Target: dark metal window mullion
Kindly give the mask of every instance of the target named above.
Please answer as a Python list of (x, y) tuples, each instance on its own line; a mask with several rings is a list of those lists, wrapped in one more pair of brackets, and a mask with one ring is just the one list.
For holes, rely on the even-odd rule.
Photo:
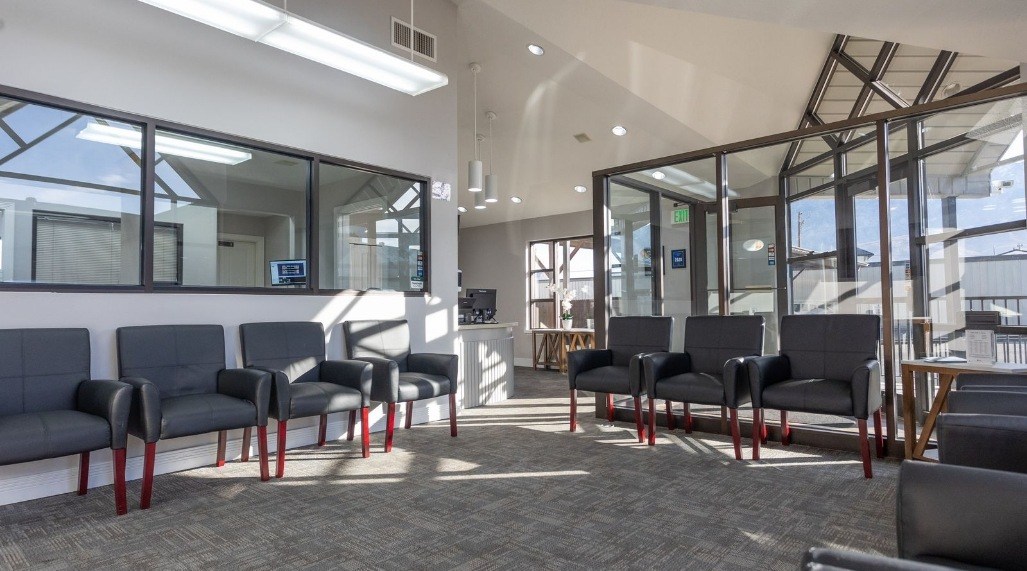
[[(155, 197), (156, 187), (156, 177), (155, 173), (156, 163), (156, 124), (152, 120), (143, 124), (142, 175), (142, 202), (140, 206), (141, 224), (140, 233), (140, 272), (141, 282), (145, 291), (152, 292), (154, 288)], [(180, 255), (185, 255), (183, 250)]]

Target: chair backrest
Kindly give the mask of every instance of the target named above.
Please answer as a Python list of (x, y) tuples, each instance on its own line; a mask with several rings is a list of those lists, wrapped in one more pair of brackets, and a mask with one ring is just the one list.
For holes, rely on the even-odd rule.
[(323, 327), (320, 323), (306, 322), (265, 322), (241, 324), (240, 329), (240, 336), (244, 366), (259, 366), (285, 372), (291, 382), (317, 381), (319, 372), (319, 366), (325, 359), (325, 340)]
[(719, 375), (723, 373), (725, 363), (732, 358), (762, 355), (763, 350), (765, 319), (761, 316), (690, 316), (685, 319), (685, 333), (684, 350), (691, 356), (692, 370), (696, 372)]
[(349, 358), (372, 357), (377, 357), (389, 359), (397, 362), (400, 372), (407, 372), (407, 359), (410, 354), (410, 339), (409, 326), (407, 320), (365, 320), (343, 322), (343, 327)]
[(607, 348), (611, 350), (613, 355), (613, 364), (617, 366), (627, 366), (632, 356), (639, 353), (666, 352), (670, 350), (673, 321), (673, 317), (634, 316), (622, 316), (609, 318)]
[(851, 381), (853, 371), (867, 360), (877, 359), (881, 323), (878, 315), (832, 315), (795, 315), (785, 316), (781, 319), (780, 354), (788, 358), (793, 378), (809, 379), (816, 378)]
[(88, 329), (10, 329), (0, 330), (0, 416), (58, 410), (72, 410), (76, 408), (78, 385), (90, 377), (90, 346)]
[(137, 326), (117, 328), (119, 374), (123, 377), (143, 377), (158, 386), (162, 398), (194, 394), (216, 393), (217, 389), (217, 376), (219, 371), (225, 368), (225, 348), (224, 331), (222, 325), (161, 325), (157, 326)]

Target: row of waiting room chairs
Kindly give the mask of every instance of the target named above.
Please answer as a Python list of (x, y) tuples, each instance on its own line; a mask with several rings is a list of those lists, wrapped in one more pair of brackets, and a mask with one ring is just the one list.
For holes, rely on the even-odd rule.
[(86, 494), (90, 451), (112, 448), (116, 513), (127, 513), (125, 482), (126, 447), (129, 434), (145, 442), (141, 509), (150, 508), (157, 441), (212, 432), (218, 432), (217, 466), (224, 466), (228, 430), (243, 428), (242, 461), (248, 460), (252, 428), (256, 426), (261, 480), (269, 480), (267, 429), (269, 417), (278, 420), (276, 478), (284, 477), (287, 424), (290, 419), (320, 416), (318, 444), (325, 445), (328, 413), (349, 412), (348, 440), (352, 440), (357, 411), (361, 414), (362, 456), (370, 455), (368, 414), (371, 401), (386, 403), (385, 452), (391, 452), (397, 404), (407, 402), (406, 427), (410, 429), (413, 401), (449, 396), (451, 437), (457, 436), (455, 399), (458, 359), (454, 354), (412, 353), (407, 321), (350, 321), (342, 324), (349, 360), (326, 360), (325, 333), (320, 323), (298, 322), (250, 323), (239, 326), (244, 368), (226, 368), (224, 327), (217, 325), (165, 325), (124, 327), (117, 330), (119, 380), (90, 379), (90, 343), (87, 329), (0, 329), (0, 443), (0, 466), (80, 454), (78, 494)]
[[(669, 428), (674, 429), (673, 401), (684, 403), (684, 428), (691, 433), (690, 403), (727, 407), (736, 460), (742, 460), (738, 407), (752, 404), (752, 459), (759, 459), (759, 449), (768, 436), (763, 409), (778, 409), (781, 414), (782, 444), (789, 445), (788, 411), (853, 417), (857, 421), (865, 478), (873, 477), (867, 432), (867, 419), (874, 417), (876, 454), (883, 457), (883, 439), (881, 423), (882, 395), (880, 364), (877, 357), (881, 325), (878, 315), (795, 315), (781, 318), (779, 355), (763, 355), (765, 322), (762, 316), (698, 316), (685, 318), (684, 347), (680, 352), (671, 352), (672, 317), (614, 317), (609, 320), (607, 349), (576, 350), (567, 356), (571, 403), (570, 430), (576, 431), (576, 390), (584, 390), (607, 394), (608, 420), (614, 420), (613, 394), (632, 396), (638, 441), (655, 445), (655, 399), (665, 400)], [(648, 427), (644, 426), (641, 397), (648, 396)]]

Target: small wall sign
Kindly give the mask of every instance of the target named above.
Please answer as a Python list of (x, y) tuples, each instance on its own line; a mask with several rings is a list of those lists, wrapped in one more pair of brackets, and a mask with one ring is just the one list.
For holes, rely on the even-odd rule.
[(676, 249), (671, 251), (671, 267), (674, 269), (682, 269), (686, 268), (686, 249)]
[(767, 245), (768, 265), (771, 266), (776, 266), (776, 245), (772, 243)]

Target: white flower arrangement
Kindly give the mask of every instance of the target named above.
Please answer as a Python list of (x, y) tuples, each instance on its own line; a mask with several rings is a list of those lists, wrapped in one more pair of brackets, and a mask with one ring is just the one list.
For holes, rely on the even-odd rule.
[(561, 311), (561, 319), (565, 320), (574, 318), (571, 312), (572, 306), (572, 301), (577, 297), (577, 292), (569, 289), (561, 285), (554, 284), (550, 284), (548, 288), (550, 292), (556, 295), (560, 298)]

